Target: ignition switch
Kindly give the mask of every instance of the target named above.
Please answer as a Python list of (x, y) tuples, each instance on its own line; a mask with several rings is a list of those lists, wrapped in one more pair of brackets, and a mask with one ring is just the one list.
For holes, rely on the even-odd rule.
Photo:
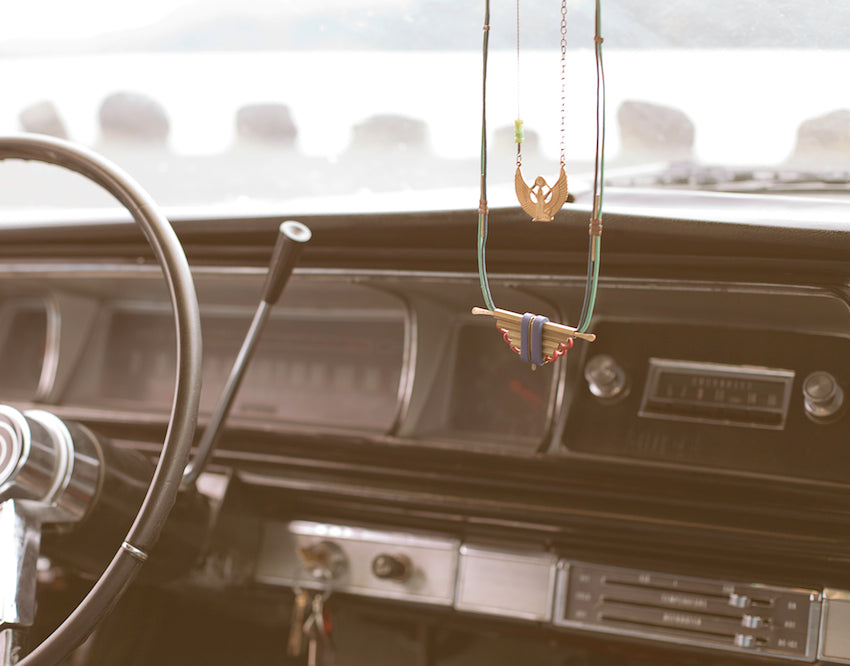
[(329, 582), (341, 577), (347, 568), (347, 559), (343, 550), (336, 544), (330, 541), (324, 540), (311, 545), (298, 547), (296, 551), (299, 559), (306, 570), (317, 581)]

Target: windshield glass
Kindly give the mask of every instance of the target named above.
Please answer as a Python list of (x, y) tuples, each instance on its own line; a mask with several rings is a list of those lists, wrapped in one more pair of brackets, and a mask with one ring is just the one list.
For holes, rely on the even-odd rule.
[[(0, 67), (5, 89), (0, 107), (0, 133), (35, 131), (66, 137), (98, 151), (122, 166), (163, 205), (329, 211), (477, 207), (481, 134), (483, 0), (315, 0), (308, 3), (250, 0), (148, 0), (138, 2), (32, 0), (7, 7), (0, 25)], [(824, 0), (668, 0), (602, 0), (609, 174), (614, 184), (652, 186), (705, 184), (759, 178), (781, 184), (796, 178), (840, 187), (850, 170), (850, 105), (842, 79), (850, 64), (850, 4)], [(561, 3), (551, 0), (491, 1), (487, 103), (490, 204), (510, 203), (515, 166), (514, 119), (524, 120), (523, 171), (556, 178), (562, 149), (572, 191), (580, 190), (591, 174), (595, 145), (594, 0), (567, 1), (565, 57), (561, 53)], [(0, 206), (93, 207), (110, 203), (99, 192), (54, 169), (7, 162), (0, 164)]]

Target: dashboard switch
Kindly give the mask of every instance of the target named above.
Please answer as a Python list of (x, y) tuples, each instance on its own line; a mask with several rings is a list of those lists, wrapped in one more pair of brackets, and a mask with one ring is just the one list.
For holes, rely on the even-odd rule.
[(754, 636), (746, 634), (736, 634), (734, 637), (734, 644), (736, 647), (747, 648), (753, 648), (756, 644), (756, 640)]
[(818, 422), (829, 422), (838, 417), (843, 406), (844, 396), (841, 388), (837, 381), (830, 373), (823, 371), (817, 371), (810, 374), (804, 379), (802, 388), (804, 399), (804, 408), (807, 416), (812, 420)]
[(593, 395), (603, 400), (612, 400), (626, 395), (628, 387), (627, 377), (624, 371), (610, 355), (600, 354), (589, 359), (585, 365), (584, 376), (588, 384), (588, 388)]
[(763, 617), (746, 614), (742, 618), (741, 623), (743, 627), (753, 629), (763, 627), (765, 623)]
[(374, 575), (379, 579), (400, 582), (405, 582), (410, 578), (413, 568), (410, 558), (402, 554), (392, 554), (380, 553), (373, 559), (371, 568)]

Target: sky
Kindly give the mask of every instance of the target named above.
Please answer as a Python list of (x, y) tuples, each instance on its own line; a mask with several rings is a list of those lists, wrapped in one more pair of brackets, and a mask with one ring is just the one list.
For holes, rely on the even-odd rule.
[(141, 27), (152, 24), (170, 15), (179, 13), (188, 6), (195, 5), (194, 11), (197, 15), (221, 13), (229, 7), (250, 8), (250, 13), (255, 15), (267, 12), (278, 15), (285, 14), (309, 13), (318, 5), (325, 11), (338, 5), (340, 9), (351, 9), (361, 5), (365, 8), (403, 7), (410, 4), (410, 0), (324, 0), (320, 3), (279, 0), (143, 0), (139, 2), (129, 2), (118, 0), (27, 0), (23, 2), (7, 3), (0, 26), (0, 44), (6, 41), (69, 39), (83, 39), (102, 34)]
[(66, 0), (29, 0), (25, 2), (8, 3), (4, 10), (3, 20), (0, 24), (0, 42), (8, 40), (77, 38), (81, 39), (117, 30), (122, 30), (150, 24), (190, 3), (194, 0), (145, 0), (139, 3), (110, 0), (83, 0), (70, 2)]

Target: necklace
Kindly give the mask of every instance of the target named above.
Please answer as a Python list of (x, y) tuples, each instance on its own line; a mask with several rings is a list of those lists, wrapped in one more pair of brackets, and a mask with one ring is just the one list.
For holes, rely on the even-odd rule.
[[(486, 308), (472, 308), (472, 314), (492, 317), (510, 348), (534, 369), (564, 356), (573, 345), (575, 337), (592, 343), (596, 336), (587, 332), (592, 319), (596, 299), (601, 256), (602, 210), (604, 183), (605, 103), (604, 71), (602, 61), (601, 0), (595, 0), (595, 24), (594, 43), (597, 85), (596, 104), (596, 151), (594, 163), (593, 194), (589, 233), (587, 276), (584, 299), (578, 324), (575, 328), (551, 322), (546, 317), (530, 313), (520, 314), (496, 308), (491, 295), (486, 266), (486, 247), (489, 223), (489, 210), (486, 191), (487, 177), (487, 144), (486, 105), (488, 48), (490, 24), (489, 0), (485, 0), (483, 35), (482, 114), (481, 133), (480, 190), (477, 251), (479, 283)], [(561, 94), (562, 98), (561, 129), (561, 171), (558, 181), (550, 189), (542, 177), (537, 178), (533, 188), (526, 185), (520, 174), (521, 160), (522, 122), (519, 118), (514, 126), (518, 146), (516, 183), (519, 196), (519, 180), (528, 191), (528, 202), (522, 208), (532, 215), (532, 219), (553, 218), (567, 198), (565, 167), (564, 112), (566, 32), (566, 0), (561, 1)]]
[(518, 200), (523, 210), (532, 217), (532, 221), (551, 221), (568, 199), (568, 186), (565, 168), (565, 105), (567, 9), (567, 0), (562, 0), (561, 5), (560, 41), (561, 91), (560, 144), (560, 170), (558, 180), (550, 187), (542, 176), (538, 176), (534, 181), (533, 185), (529, 186), (522, 175), (522, 145), (524, 138), (523, 122), (520, 117), (519, 109), (520, 89), (520, 74), (519, 70), (520, 58), (519, 0), (516, 0), (516, 13), (517, 33), (516, 37), (517, 53), (517, 118), (514, 124), (514, 132), (517, 149), (515, 181), (515, 189)]

